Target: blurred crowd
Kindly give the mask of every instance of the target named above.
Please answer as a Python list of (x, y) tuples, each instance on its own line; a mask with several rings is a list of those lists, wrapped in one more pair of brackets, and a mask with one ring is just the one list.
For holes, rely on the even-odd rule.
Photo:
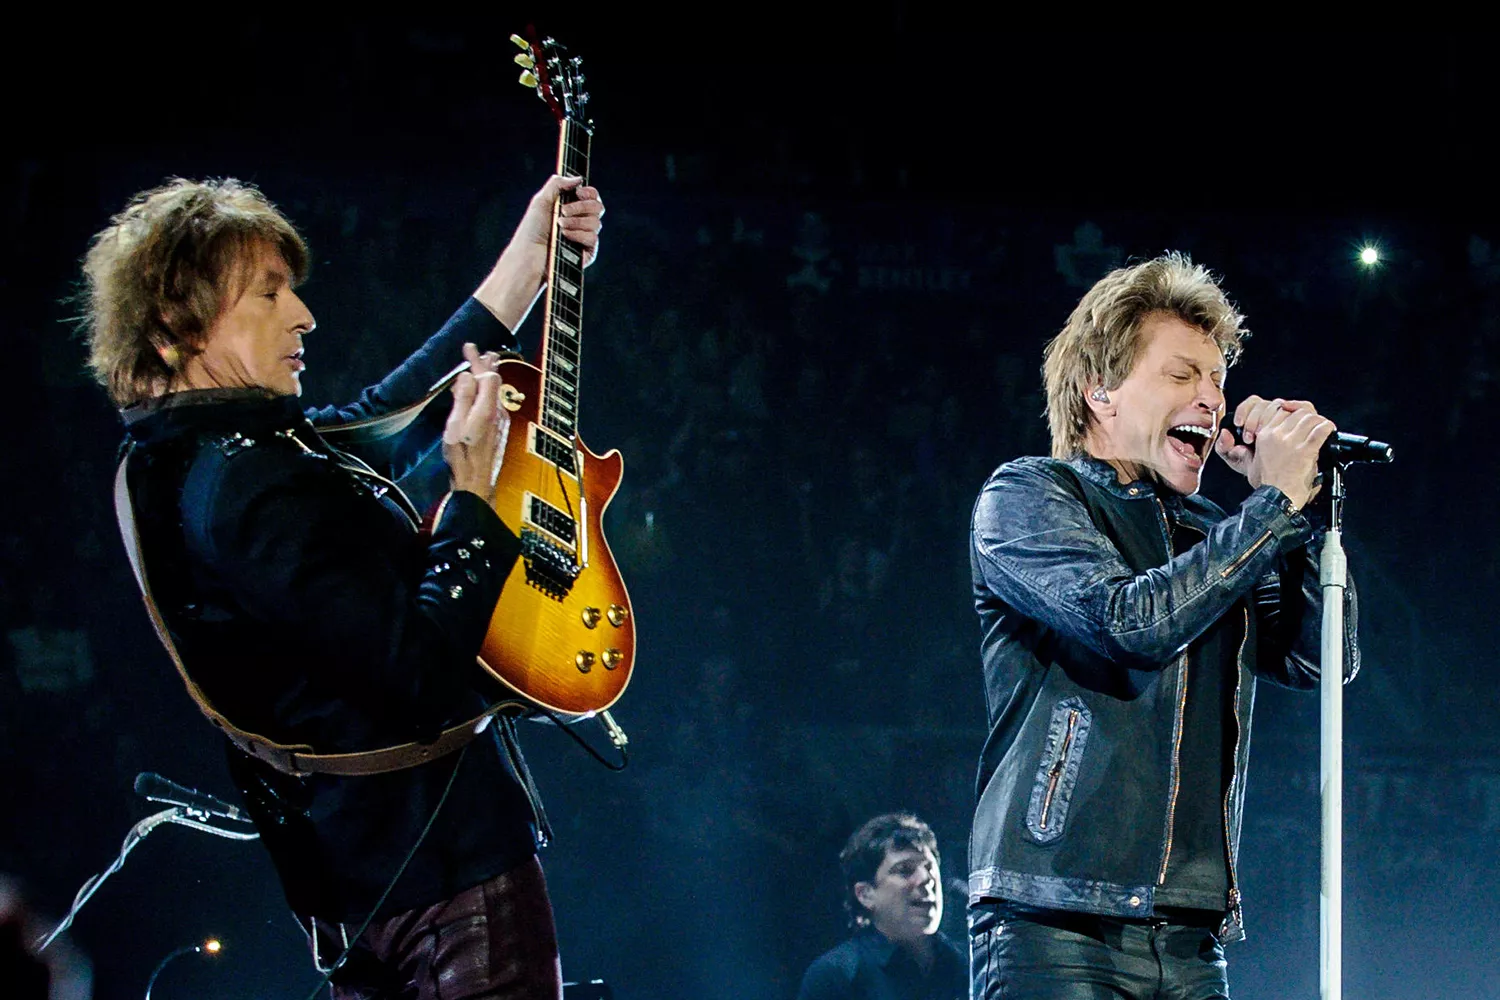
[[(1089, 283), (1125, 259), (1181, 248), (1223, 275), (1255, 333), (1229, 391), (1307, 395), (1346, 428), (1394, 442), (1398, 466), (1356, 475), (1350, 509), (1351, 548), (1366, 610), (1366, 668), (1350, 738), (1380, 749), (1381, 771), (1351, 781), (1352, 832), (1368, 878), (1432, 876), (1407, 836), (1425, 824), (1500, 836), (1500, 748), (1484, 721), (1499, 711), (1489, 616), (1470, 612), (1462, 596), (1496, 594), (1497, 534), (1483, 524), (1496, 466), (1483, 452), (1485, 415), (1500, 397), (1500, 248), (1457, 226), (1391, 226), (1374, 268), (1355, 260), (1367, 236), (1339, 220), (1079, 218), (1013, 208), (961, 214), (949, 205), (639, 199), (608, 185), (604, 253), (587, 286), (581, 433), (594, 450), (621, 449), (626, 479), (604, 522), (641, 622), (641, 667), (619, 713), (639, 743), (636, 765), (606, 788), (615, 838), (634, 852), (662, 852), (682, 867), (669, 886), (647, 872), (622, 878), (640, 896), (720, 922), (745, 919), (743, 899), (704, 890), (793, 867), (806, 881), (757, 903), (784, 940), (726, 944), (713, 969), (775, 967), (771, 995), (790, 995), (805, 961), (839, 936), (836, 847), (863, 815), (911, 807), (931, 819), (960, 878), (973, 766), (985, 730), (966, 552), (969, 507), (987, 473), (1005, 458), (1047, 451), (1038, 371), (1042, 346)], [(0, 756), (13, 802), (49, 796), (61, 816), (85, 813), (87, 798), (124, 817), (130, 776), (193, 738), (151, 728), (151, 704), (181, 695), (140, 618), (108, 504), (116, 427), (99, 394), (83, 381), (81, 345), (64, 330), (67, 306), (51, 306), (18, 332), (23, 363), (41, 373), (9, 458), (8, 486), (23, 520), (0, 541)], [(341, 400), (391, 367), (470, 292), (504, 242), (528, 188), (491, 192), (471, 178), (341, 180), (305, 172), (260, 180), (311, 240), (316, 262), (304, 296), (321, 323), (309, 342), (308, 402)], [(568, 783), (584, 758), (541, 764), (563, 855), (553, 875), (562, 920), (592, 880), (578, 836), (601, 809)], [(37, 897), (56, 905), (79, 879), (47, 822), (3, 824), (0, 869), (33, 874)], [(1316, 737), (1305, 710), (1272, 697), (1257, 726), (1257, 766), (1286, 777), (1316, 766), (1291, 752)], [(1268, 842), (1304, 847), (1316, 819), (1263, 804), (1253, 811)], [(1244, 490), (1222, 467), (1209, 478), (1209, 493), (1229, 506)], [(414, 492), (435, 496), (443, 471), (435, 462), (413, 477)], [(68, 290), (60, 272), (46, 291), (55, 305)], [(95, 225), (120, 199), (100, 191)], [(117, 647), (123, 622), (142, 647)], [(1462, 794), (1429, 795), (1450, 778)], [(534, 349), (539, 315), (521, 336)]]

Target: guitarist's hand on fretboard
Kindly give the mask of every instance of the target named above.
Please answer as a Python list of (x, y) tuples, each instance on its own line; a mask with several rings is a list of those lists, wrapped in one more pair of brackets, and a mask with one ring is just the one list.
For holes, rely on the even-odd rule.
[(572, 198), (564, 196), (564, 201), (559, 210), (558, 227), (560, 235), (582, 248), (585, 268), (590, 266), (597, 256), (605, 208), (597, 188), (579, 183), (579, 178), (569, 178), (561, 181), (564, 191), (571, 190)]
[(545, 279), (553, 224), (553, 206), (561, 197), (564, 201), (558, 208), (557, 228), (562, 236), (582, 250), (584, 267), (590, 265), (597, 255), (605, 207), (596, 188), (581, 183), (581, 178), (554, 175), (532, 198), (512, 238), (490, 273), (475, 292), (474, 297), (511, 330), (517, 329), (529, 311)]

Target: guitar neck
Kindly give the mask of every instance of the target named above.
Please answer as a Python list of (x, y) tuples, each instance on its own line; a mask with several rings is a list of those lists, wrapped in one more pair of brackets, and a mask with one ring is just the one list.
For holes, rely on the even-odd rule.
[[(540, 358), (543, 380), (540, 418), (543, 426), (569, 439), (576, 437), (581, 349), (584, 266), (582, 247), (561, 235), (558, 224), (562, 203), (575, 200), (571, 192), (565, 192), (555, 209), (550, 245), (546, 301)], [(587, 126), (564, 117), (560, 126), (558, 172), (564, 176), (579, 176), (588, 184), (591, 131)]]

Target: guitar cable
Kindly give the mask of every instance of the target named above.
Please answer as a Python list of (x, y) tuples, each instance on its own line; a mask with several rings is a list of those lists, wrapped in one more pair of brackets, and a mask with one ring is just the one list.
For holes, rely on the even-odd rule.
[[(365, 919), (354, 934), (347, 938), (348, 942), (343, 951), (327, 970), (316, 986), (306, 995), (305, 1000), (315, 1000), (322, 989), (330, 983), (333, 975), (344, 965), (355, 946), (373, 921), (376, 914), (384, 904), (431, 830), (453, 787), (460, 768), (472, 743), (468, 743), (460, 750), (444, 789), (426, 824)], [(309, 917), (308, 933), (316, 939), (317, 929), (314, 917)]]
[(598, 717), (619, 753), (621, 759), (617, 764), (610, 761), (574, 731), (573, 726), (560, 718), (549, 709), (542, 708), (538, 710), (577, 743), (599, 763), (614, 772), (623, 771), (629, 764), (628, 740), (608, 711), (599, 712)]
[[(348, 944), (304, 1000), (316, 1000), (318, 993), (329, 984), (334, 974), (342, 967), (409, 865), (429, 834), (455, 783), (458, 772), (472, 744), (466, 744), (460, 751), (443, 791), (425, 825), (362, 924), (348, 939)], [(574, 731), (573, 727), (548, 709), (540, 710), (600, 764), (615, 772), (624, 770), (629, 764), (628, 739), (607, 710), (599, 713), (600, 720), (620, 754), (619, 763), (611, 762)], [(538, 818), (543, 834), (543, 842), (551, 840), (550, 827), (543, 812)], [(316, 936), (316, 926), (309, 917), (309, 933)], [(530, 776), (522, 762), (522, 773)], [(539, 799), (536, 804), (539, 811)]]
[[(573, 509), (562, 476), (563, 470), (559, 464), (553, 463), (560, 491), (568, 508), (568, 513), (580, 532), (585, 530), (586, 526), (578, 524), (578, 518)], [(582, 489), (582, 481), (581, 472), (576, 465), (576, 440), (569, 449), (568, 459), (570, 472), (580, 484), (580, 492)]]

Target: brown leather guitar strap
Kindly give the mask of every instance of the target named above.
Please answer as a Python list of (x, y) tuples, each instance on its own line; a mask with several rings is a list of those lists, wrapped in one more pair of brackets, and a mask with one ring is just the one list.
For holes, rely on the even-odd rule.
[(426, 396), (412, 404), (386, 414), (361, 420), (318, 428), (319, 435), (330, 442), (337, 441), (341, 447), (350, 447), (379, 441), (399, 433), (411, 425), (430, 403), (451, 386), (459, 374), (469, 368), (468, 362), (464, 362), (448, 373), (431, 387)]
[[(318, 427), (318, 433), (323, 439), (342, 448), (354, 447), (386, 439), (407, 429), (430, 404), (453, 384), (459, 374), (469, 369), (470, 364), (466, 361), (457, 366), (436, 382), (422, 399), (390, 413), (342, 424)], [(522, 355), (509, 351), (500, 351), (501, 360), (520, 360)]]
[[(480, 734), (493, 716), (507, 708), (522, 707), (519, 702), (499, 702), (473, 718), (443, 731), (432, 744), (408, 743), (375, 750), (350, 753), (319, 754), (309, 745), (286, 745), (238, 728), (212, 706), (200, 687), (190, 676), (152, 594), (145, 570), (128, 483), (128, 450), (117, 470), (114, 487), (116, 512), (125, 548), (151, 621), (191, 697), (206, 717), (241, 751), (289, 775), (327, 774), (345, 776), (371, 775), (407, 768), (431, 761), (461, 748)], [(402, 429), (414, 419), (414, 413), (396, 430)], [(430, 397), (411, 409), (417, 409), (431, 401)]]

